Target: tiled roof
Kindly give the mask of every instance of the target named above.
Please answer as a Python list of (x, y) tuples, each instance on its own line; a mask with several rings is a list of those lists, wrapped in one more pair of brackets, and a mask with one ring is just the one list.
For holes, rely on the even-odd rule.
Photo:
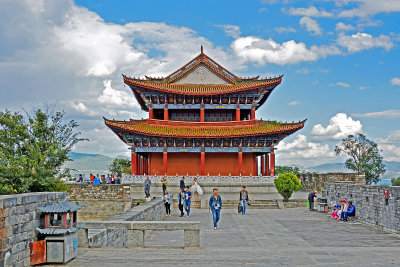
[(67, 201), (61, 201), (63, 202), (51, 203), (47, 203), (45, 206), (41, 207), (37, 207), (37, 209), (43, 212), (50, 213), (60, 213), (71, 212), (76, 211), (85, 206), (83, 205), (75, 205), (71, 204)]
[(151, 136), (189, 138), (211, 138), (232, 137), (255, 136), (271, 134), (285, 133), (286, 132), (291, 133), (304, 127), (305, 121), (294, 123), (280, 123), (273, 121), (263, 121), (259, 120), (220, 122), (193, 122), (171, 121), (148, 119), (141, 120), (119, 121), (105, 119), (105, 124), (110, 128), (114, 130)]
[(137, 79), (124, 76), (124, 83), (135, 87), (144, 88), (152, 90), (168, 92), (169, 93), (191, 95), (217, 95), (231, 93), (256, 89), (264, 87), (275, 86), (281, 83), (282, 79), (282, 76), (277, 77), (269, 79), (257, 80), (246, 82), (236, 82), (233, 84), (178, 84), (162, 83), (146, 80)]
[(35, 229), (41, 234), (48, 235), (64, 235), (69, 233), (73, 233), (77, 231), (82, 228), (83, 224), (79, 224), (75, 227), (72, 227), (67, 229), (59, 228), (44, 228), (46, 229), (39, 228)]

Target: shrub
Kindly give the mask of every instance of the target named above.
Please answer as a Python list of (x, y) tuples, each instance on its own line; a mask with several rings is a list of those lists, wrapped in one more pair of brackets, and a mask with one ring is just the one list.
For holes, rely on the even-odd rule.
[(70, 186), (62, 181), (56, 178), (50, 178), (49, 181), (48, 187), (46, 191), (59, 192), (69, 192), (70, 190)]
[(286, 203), (292, 195), (293, 191), (299, 191), (301, 188), (301, 184), (297, 176), (292, 173), (281, 173), (274, 181), (275, 186), (277, 190), (283, 198)]

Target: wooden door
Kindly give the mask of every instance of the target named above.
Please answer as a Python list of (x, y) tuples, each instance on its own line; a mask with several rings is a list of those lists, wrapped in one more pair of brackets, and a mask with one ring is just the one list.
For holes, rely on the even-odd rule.
[(30, 263), (31, 265), (35, 265), (43, 263), (46, 263), (46, 241), (44, 240), (40, 240), (42, 241), (31, 242), (30, 245)]

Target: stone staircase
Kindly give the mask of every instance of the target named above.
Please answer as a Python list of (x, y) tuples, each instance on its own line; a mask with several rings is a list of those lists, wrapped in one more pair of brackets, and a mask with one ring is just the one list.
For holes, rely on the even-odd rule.
[[(277, 200), (252, 200), (251, 202), (250, 200), (251, 206), (247, 206), (248, 209), (279, 209), (279, 206)], [(225, 209), (237, 209), (238, 204), (238, 200), (223, 200), (222, 205), (224, 210)], [(201, 204), (201, 200), (192, 200), (191, 204), (191, 208), (199, 209), (202, 208), (208, 209), (208, 204), (207, 200), (202, 200), (203, 202), (203, 207)], [(174, 209), (178, 209), (178, 203), (174, 199), (173, 206)]]

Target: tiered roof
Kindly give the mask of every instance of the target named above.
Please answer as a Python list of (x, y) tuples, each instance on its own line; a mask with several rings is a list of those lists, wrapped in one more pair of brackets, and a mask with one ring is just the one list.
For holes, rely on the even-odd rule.
[(218, 95), (230, 93), (234, 93), (244, 91), (270, 86), (275, 86), (281, 83), (282, 79), (282, 76), (277, 77), (269, 79), (259, 80), (251, 80), (248, 82), (239, 82), (231, 84), (175, 84), (155, 82), (153, 81), (141, 79), (136, 79), (124, 76), (124, 83), (136, 87), (144, 88), (159, 91), (176, 94), (189, 95)]
[(285, 133), (285, 132), (292, 133), (304, 127), (305, 120), (295, 123), (280, 123), (273, 121), (252, 120), (248, 121), (213, 122), (193, 122), (169, 121), (150, 119), (139, 120), (121, 121), (110, 120), (104, 119), (106, 124), (110, 129), (120, 131), (136, 134), (151, 136), (185, 138), (225, 138), (251, 136), (255, 136)]

